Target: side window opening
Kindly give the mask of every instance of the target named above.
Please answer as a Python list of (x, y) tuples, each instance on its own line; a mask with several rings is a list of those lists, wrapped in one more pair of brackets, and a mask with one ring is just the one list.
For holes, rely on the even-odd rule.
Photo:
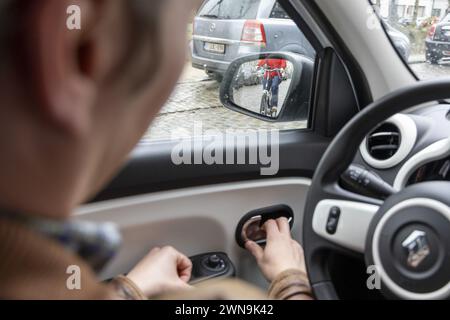
[(372, 5), (382, 21), (382, 24), (394, 47), (418, 79), (423, 80), (450, 76), (450, 0), (404, 0), (400, 1), (384, 0), (360, 0), (367, 1)]
[(211, 134), (211, 130), (218, 132), (235, 131), (253, 132), (277, 130), (300, 130), (309, 128), (310, 110), (309, 98), (306, 92), (312, 88), (312, 83), (303, 82), (301, 89), (306, 89), (301, 102), (288, 109), (285, 102), (297, 97), (292, 95), (296, 90), (297, 75), (293, 62), (280, 58), (266, 59), (265, 63), (256, 60), (244, 64), (237, 70), (233, 82), (234, 102), (249, 113), (235, 111), (223, 104), (220, 98), (221, 85), (231, 63), (245, 56), (255, 56), (259, 53), (275, 52), (299, 55), (306, 59), (313, 70), (316, 53), (304, 34), (278, 2), (271, 0), (205, 0), (192, 19), (187, 36), (189, 46), (184, 71), (171, 96), (156, 118), (143, 139), (143, 143), (198, 137), (205, 137)]

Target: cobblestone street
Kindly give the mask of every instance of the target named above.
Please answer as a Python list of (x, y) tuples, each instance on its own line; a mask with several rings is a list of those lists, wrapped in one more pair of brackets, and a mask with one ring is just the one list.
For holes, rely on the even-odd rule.
[(219, 84), (215, 81), (208, 78), (205, 73), (201, 70), (194, 69), (187, 65), (185, 70), (167, 104), (165, 105), (147, 133), (144, 137), (144, 141), (166, 140), (173, 138), (177, 138), (177, 134), (182, 128), (184, 132), (193, 132), (194, 122), (202, 122), (204, 131), (214, 129), (223, 132), (228, 129), (239, 130), (279, 129), (280, 130), (297, 129), (306, 127), (306, 121), (301, 121), (286, 123), (271, 123), (256, 119), (227, 109), (221, 105), (219, 98)]
[[(246, 86), (234, 91), (234, 102), (238, 105), (243, 107), (246, 109), (256, 113), (260, 113), (260, 106), (259, 101), (261, 101), (262, 95), (262, 84), (257, 84), (259, 85)], [(285, 102), (289, 87), (290, 87), (291, 79), (281, 82), (279, 89), (279, 105), (281, 105)]]
[[(145, 142), (149, 141), (166, 140), (174, 138), (178, 138), (177, 134), (181, 132), (193, 134), (194, 126), (194, 122), (201, 122), (204, 130), (209, 130), (214, 129), (224, 133), (227, 129), (242, 130), (276, 129), (283, 130), (305, 128), (307, 125), (306, 121), (301, 121), (286, 123), (271, 123), (260, 120), (229, 110), (222, 106), (219, 100), (219, 85), (215, 80), (209, 79), (202, 70), (194, 69), (187, 63), (185, 70), (168, 102), (163, 108), (144, 137)], [(450, 64), (434, 65), (420, 61), (411, 64), (411, 68), (420, 78), (425, 79), (443, 76), (450, 75)], [(250, 105), (254, 104), (257, 110), (259, 103), (250, 102), (252, 99), (247, 99), (246, 104)], [(249, 92), (248, 97), (255, 99), (256, 94)], [(282, 101), (282, 95), (283, 88), (280, 88), (280, 101)], [(246, 88), (251, 91), (252, 88)]]

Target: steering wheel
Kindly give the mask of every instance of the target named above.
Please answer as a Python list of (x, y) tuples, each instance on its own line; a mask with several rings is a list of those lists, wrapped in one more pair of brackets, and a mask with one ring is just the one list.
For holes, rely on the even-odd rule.
[[(364, 255), (366, 265), (374, 270), (374, 274), (380, 281), (382, 293), (388, 298), (401, 299), (449, 299), (450, 292), (450, 182), (426, 182), (408, 187), (389, 197), (384, 202), (347, 191), (339, 185), (340, 177), (347, 169), (353, 160), (363, 139), (378, 125), (390, 117), (407, 109), (421, 104), (450, 98), (450, 80), (423, 81), (392, 93), (371, 104), (351, 120), (340, 132), (331, 143), (321, 160), (314, 175), (306, 203), (303, 225), (303, 243), (308, 274), (314, 294), (317, 299), (339, 299), (329, 271), (327, 260), (331, 254), (336, 253), (358, 256)], [(337, 224), (336, 230), (327, 230), (327, 225), (330, 221)]]

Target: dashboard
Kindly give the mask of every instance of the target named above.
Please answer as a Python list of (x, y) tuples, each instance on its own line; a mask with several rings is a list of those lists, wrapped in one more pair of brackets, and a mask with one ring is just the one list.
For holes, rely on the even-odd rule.
[(450, 181), (450, 104), (435, 104), (413, 109), (407, 113), (398, 114), (382, 123), (368, 134), (362, 143), (352, 165), (361, 167), (369, 171), (384, 181), (395, 190), (399, 191), (411, 185), (431, 181)]
[(407, 186), (418, 183), (430, 181), (450, 181), (450, 156), (444, 159), (431, 162), (426, 164), (422, 166), (412, 174), (408, 181), (406, 185)]

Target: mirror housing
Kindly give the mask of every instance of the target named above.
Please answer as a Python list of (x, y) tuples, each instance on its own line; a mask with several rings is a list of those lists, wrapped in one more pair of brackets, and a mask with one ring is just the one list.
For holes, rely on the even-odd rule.
[[(314, 71), (314, 62), (311, 58), (298, 54), (286, 52), (271, 52), (269, 53), (254, 54), (241, 57), (233, 61), (225, 74), (220, 89), (220, 99), (222, 104), (228, 109), (262, 120), (272, 122), (286, 122), (308, 120), (313, 85)], [(270, 79), (272, 75), (277, 76), (276, 86), (277, 97), (276, 101), (271, 103), (272, 92), (269, 99), (266, 94), (271, 90), (265, 86), (267, 82), (262, 79)], [(261, 61), (285, 61), (284, 65), (288, 67), (280, 69), (269, 69), (267, 62), (263, 67)], [(242, 102), (235, 98), (237, 91), (240, 98), (247, 96), (246, 89), (249, 97), (245, 99), (247, 104), (251, 104), (251, 106), (244, 107)], [(274, 112), (270, 113), (265, 111), (264, 104), (275, 105)], [(282, 99), (278, 99), (278, 88), (283, 86), (282, 93)], [(283, 69), (292, 69), (287, 71)], [(258, 92), (256, 96), (254, 92)]]

